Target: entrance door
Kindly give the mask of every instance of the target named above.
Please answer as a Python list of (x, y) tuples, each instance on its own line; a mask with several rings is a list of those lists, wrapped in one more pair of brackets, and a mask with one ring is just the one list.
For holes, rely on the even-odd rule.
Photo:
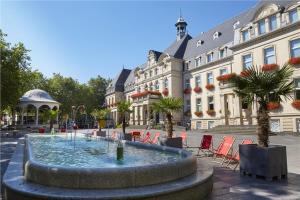
[(271, 120), (270, 121), (270, 126), (271, 132), (280, 132), (280, 120), (278, 119), (273, 119)]
[(296, 119), (296, 129), (299, 134), (300, 132), (300, 118)]

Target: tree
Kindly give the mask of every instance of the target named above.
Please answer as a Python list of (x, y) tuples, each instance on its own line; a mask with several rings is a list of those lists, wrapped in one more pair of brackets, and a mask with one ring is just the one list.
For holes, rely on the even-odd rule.
[(163, 113), (165, 116), (167, 121), (166, 122), (166, 126), (167, 136), (170, 138), (172, 138), (173, 134), (173, 126), (172, 117), (173, 119), (172, 113), (177, 112), (182, 109), (183, 103), (181, 99), (179, 99), (171, 97), (166, 97), (168, 98), (161, 98), (159, 101), (152, 103), (151, 108), (152, 108), (154, 112), (161, 113)]
[[(110, 109), (94, 109), (91, 113), (91, 114), (94, 118), (96, 120), (99, 122), (99, 120), (105, 120), (109, 118), (110, 113)], [(99, 123), (99, 129), (101, 132), (101, 127)]]
[(43, 110), (45, 111), (41, 114), (43, 116), (41, 116), (43, 121), (47, 123), (49, 121), (50, 126), (50, 130), (52, 130), (54, 122), (56, 119), (58, 114), (58, 110), (54, 110), (48, 109), (47, 110)]
[(257, 112), (258, 134), (258, 145), (264, 147), (268, 147), (270, 127), (269, 126), (269, 112), (267, 108), (268, 103), (272, 101), (280, 103), (283, 99), (289, 98), (293, 90), (293, 81), (291, 81), (291, 77), (293, 73), (293, 68), (289, 64), (285, 64), (281, 69), (275, 71), (269, 72), (265, 72), (260, 70), (256, 67), (252, 67), (245, 72), (243, 76), (236, 76), (229, 81), (233, 84), (233, 87), (235, 87), (234, 92), (246, 102), (250, 104), (257, 102), (259, 106)]
[(132, 112), (130, 108), (132, 103), (128, 101), (122, 101), (118, 103), (117, 104), (117, 111), (120, 113), (122, 121), (122, 129), (124, 134), (125, 134), (126, 122), (126, 114), (130, 113), (131, 112)]

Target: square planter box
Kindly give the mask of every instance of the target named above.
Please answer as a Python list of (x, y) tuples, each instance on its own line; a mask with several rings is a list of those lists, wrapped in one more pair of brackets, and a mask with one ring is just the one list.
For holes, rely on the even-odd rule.
[(106, 131), (97, 131), (97, 136), (102, 137), (106, 137)]
[(181, 148), (183, 147), (182, 142), (182, 138), (180, 137), (176, 137), (172, 138), (168, 138), (165, 140), (161, 142), (161, 145), (169, 146), (170, 147)]
[(276, 177), (279, 181), (281, 178), (287, 178), (287, 164), (286, 147), (278, 145), (270, 145), (266, 148), (257, 146), (257, 144), (251, 144), (245, 145), (239, 144), (240, 164), (240, 174), (250, 174), (256, 178), (256, 175), (264, 177), (268, 180), (271, 180)]

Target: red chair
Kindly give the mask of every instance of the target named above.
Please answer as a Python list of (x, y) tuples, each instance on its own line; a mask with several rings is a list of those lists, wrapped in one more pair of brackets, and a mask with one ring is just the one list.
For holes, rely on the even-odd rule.
[(154, 138), (150, 141), (148, 142), (152, 144), (157, 144), (160, 136), (160, 133), (159, 132), (155, 133), (155, 134)]
[(110, 137), (112, 140), (116, 140), (117, 138), (117, 132), (115, 131), (113, 131)]
[(201, 150), (205, 155), (208, 155), (208, 152), (212, 152), (213, 150), (213, 144), (212, 135), (203, 135), (200, 146), (199, 147), (197, 155), (201, 155), (199, 154)]
[(145, 136), (141, 141), (143, 143), (149, 143), (151, 140), (151, 136), (150, 132), (147, 132)]
[(213, 150), (213, 155), (214, 153), (215, 158), (218, 157), (224, 158), (223, 159), (221, 163), (222, 166), (226, 158), (232, 150), (233, 144), (235, 140), (236, 139), (232, 136), (224, 136), (223, 140), (220, 144), (216, 150)]
[(188, 147), (187, 142), (187, 133), (185, 132), (181, 132), (180, 138), (181, 137), (182, 138), (182, 142), (183, 146)]
[(141, 138), (141, 132), (139, 131), (132, 131), (131, 133), (134, 141), (140, 140)]
[(39, 128), (39, 133), (45, 133), (45, 128)]
[[(226, 158), (228, 162), (226, 166), (228, 167), (231, 161), (237, 162), (236, 163), (236, 164), (233, 169), (235, 170), (239, 164), (240, 157), (239, 154), (239, 149), (231, 156), (232, 155), (227, 155)], [(253, 144), (253, 141), (250, 139), (244, 139), (241, 144)]]

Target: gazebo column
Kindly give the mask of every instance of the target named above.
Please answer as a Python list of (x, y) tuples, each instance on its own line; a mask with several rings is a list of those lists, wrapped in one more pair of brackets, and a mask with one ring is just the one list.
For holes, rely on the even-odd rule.
[(36, 106), (36, 124), (38, 127), (39, 117), (39, 108), (40, 107)]
[(21, 125), (25, 124), (24, 123), (24, 107), (22, 107), (21, 116)]

